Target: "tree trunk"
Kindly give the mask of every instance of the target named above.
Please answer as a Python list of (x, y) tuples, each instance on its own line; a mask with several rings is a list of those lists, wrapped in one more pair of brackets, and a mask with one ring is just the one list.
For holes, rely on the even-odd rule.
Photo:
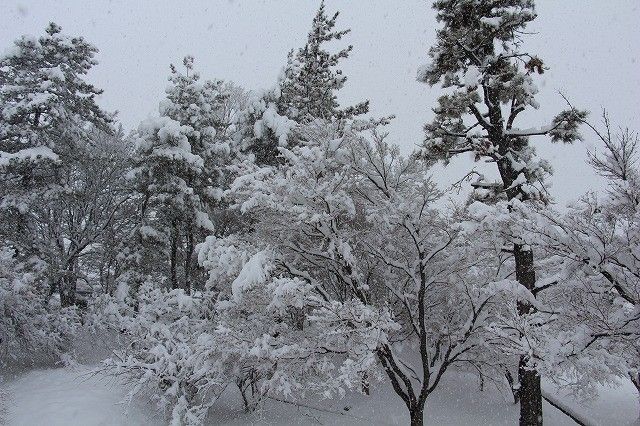
[(410, 425), (413, 426), (423, 426), (424, 422), (424, 403), (422, 406), (418, 406), (411, 409), (410, 410)]
[[(519, 362), (518, 374), (519, 378), (518, 398), (520, 402), (520, 416), (519, 425), (524, 426), (539, 426), (543, 425), (542, 400), (542, 394), (540, 384), (540, 377), (535, 370), (528, 370), (524, 368), (528, 362), (528, 357), (522, 356)], [(503, 139), (497, 134), (494, 140), (494, 145), (499, 146), (500, 154), (505, 157), (497, 163), (499, 171), (508, 200), (519, 198), (525, 202), (528, 198), (527, 194), (523, 193), (518, 185), (513, 185), (519, 174), (514, 168), (507, 154), (512, 145), (512, 141)], [(520, 244), (514, 244), (514, 255), (516, 278), (518, 282), (530, 291), (534, 289), (536, 280), (534, 265), (534, 257), (531, 249)], [(520, 315), (525, 315), (535, 311), (534, 307), (527, 303), (518, 302), (518, 311)], [(502, 127), (500, 111), (498, 109), (493, 112), (499, 117), (492, 119)], [(499, 99), (493, 99), (498, 104)]]
[(194, 241), (193, 228), (191, 223), (189, 223), (186, 230), (187, 246), (185, 256), (184, 279), (184, 291), (190, 293), (191, 287), (192, 258), (194, 250)]
[(520, 360), (519, 371), (519, 375), (520, 387), (518, 391), (518, 395), (520, 403), (520, 413), (519, 426), (542, 426), (543, 422), (542, 397), (540, 377), (536, 370), (526, 368), (527, 359), (523, 356)]
[(179, 231), (178, 227), (177, 220), (173, 219), (172, 222), (171, 237), (170, 260), (170, 269), (171, 285), (173, 290), (179, 288), (179, 284), (177, 276), (177, 257), (178, 247)]
[[(631, 380), (637, 391), (636, 395), (636, 399), (640, 405), (640, 371), (635, 371), (637, 372), (631, 372), (629, 373), (629, 377)], [(640, 424), (640, 407), (639, 405), (639, 409), (638, 418)]]
[[(519, 380), (518, 398), (520, 401), (520, 417), (519, 424), (522, 426), (542, 426), (543, 422), (542, 401), (542, 394), (539, 374), (535, 370), (527, 369), (528, 357), (523, 355), (520, 359), (518, 372)], [(516, 271), (516, 277), (519, 283), (526, 287), (529, 290), (534, 290), (536, 278), (534, 269), (533, 252), (528, 248), (516, 244), (514, 247), (514, 252)], [(530, 313), (535, 309), (528, 303), (518, 302), (518, 310), (520, 315), (525, 315)]]
[(69, 261), (66, 269), (65, 274), (62, 280), (59, 292), (60, 296), (61, 306), (64, 307), (75, 305), (76, 301), (76, 282), (77, 280), (75, 272), (74, 263), (75, 263), (73, 259)]
[(369, 378), (367, 372), (364, 372), (361, 379), (361, 388), (362, 392), (366, 395), (370, 395), (370, 383)]

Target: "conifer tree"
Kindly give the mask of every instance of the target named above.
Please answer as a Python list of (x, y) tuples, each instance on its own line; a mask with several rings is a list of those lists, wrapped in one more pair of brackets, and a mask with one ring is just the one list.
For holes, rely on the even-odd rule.
[(325, 119), (346, 118), (368, 113), (369, 102), (365, 101), (349, 107), (341, 109), (337, 99), (337, 93), (345, 84), (347, 77), (337, 67), (341, 59), (346, 59), (354, 47), (350, 45), (334, 54), (325, 49), (326, 44), (336, 40), (341, 40), (343, 36), (349, 33), (350, 29), (338, 31), (334, 29), (339, 12), (330, 17), (326, 14), (324, 2), (322, 2), (312, 22), (312, 28), (308, 35), (306, 44), (296, 52), (290, 51), (284, 73), (284, 77), (280, 85), (281, 95), (278, 101), (278, 112), (283, 115), (302, 123), (318, 118)]
[(98, 50), (81, 37), (69, 37), (61, 34), (62, 28), (52, 22), (46, 29), (46, 34), (37, 40), (24, 36), (16, 41), (14, 49), (0, 59), (0, 106), (0, 171), (3, 175), (3, 186), (7, 191), (4, 206), (13, 205), (22, 209), (27, 207), (29, 194), (33, 194), (34, 184), (56, 183), (52, 167), (61, 163), (66, 150), (73, 150), (73, 135), (83, 130), (88, 123), (103, 129), (107, 128), (112, 119), (95, 104), (95, 99), (102, 91), (85, 81), (82, 77), (97, 63), (94, 58)]
[(140, 192), (143, 196), (142, 206), (144, 219), (138, 230), (140, 240), (162, 245), (169, 253), (169, 274), (172, 287), (190, 289), (194, 264), (193, 254), (197, 240), (203, 231), (211, 232), (214, 228), (210, 218), (210, 210), (221, 197), (220, 181), (222, 177), (219, 167), (231, 150), (224, 134), (224, 103), (226, 96), (223, 91), (221, 81), (210, 81), (200, 82), (200, 75), (193, 71), (193, 58), (185, 57), (186, 74), (181, 74), (175, 67), (171, 66), (170, 86), (167, 90), (167, 99), (160, 104), (160, 118), (147, 120), (140, 125), (138, 132), (138, 146), (133, 174)]
[(24, 36), (16, 41), (14, 49), (0, 59), (0, 169), (1, 219), (4, 225), (0, 230), (5, 241), (17, 250), (19, 256), (36, 255), (48, 261), (53, 291), (58, 288), (63, 305), (75, 304), (76, 269), (79, 253), (100, 235), (104, 224), (96, 226), (101, 219), (110, 220), (110, 207), (103, 211), (107, 216), (99, 219), (96, 213), (86, 221), (87, 209), (73, 211), (82, 203), (89, 187), (87, 161), (94, 151), (91, 141), (96, 133), (113, 134), (110, 115), (101, 110), (94, 100), (101, 91), (84, 80), (84, 75), (97, 63), (94, 58), (97, 49), (81, 37), (64, 36), (60, 26), (50, 22), (43, 37), (34, 39)]
[(248, 123), (249, 145), (256, 156), (256, 163), (273, 165), (278, 164), (278, 146), (285, 146), (287, 142), (287, 132), (297, 124), (306, 124), (316, 119), (333, 120), (353, 117), (367, 113), (369, 109), (369, 101), (364, 101), (342, 109), (337, 100), (337, 92), (343, 88), (347, 78), (337, 66), (342, 59), (348, 58), (353, 46), (349, 46), (334, 53), (327, 50), (326, 44), (338, 40), (349, 33), (349, 29), (338, 31), (334, 29), (339, 12), (330, 17), (326, 12), (324, 2), (322, 2), (313, 20), (311, 30), (308, 35), (306, 44), (297, 50), (289, 53), (286, 66), (276, 89), (265, 93), (253, 106), (247, 117)]
[[(569, 143), (580, 138), (577, 127), (586, 114), (572, 108), (557, 115), (550, 125), (536, 129), (522, 130), (514, 127), (516, 120), (524, 110), (538, 107), (535, 97), (537, 89), (533, 81), (534, 75), (545, 73), (545, 64), (539, 57), (522, 50), (522, 38), (526, 25), (536, 18), (533, 0), (436, 0), (433, 4), (442, 27), (437, 32), (437, 43), (428, 51), (432, 62), (419, 70), (418, 79), (431, 85), (440, 84), (448, 92), (439, 98), (434, 120), (425, 126), (426, 136), (424, 148), (426, 156), (446, 161), (455, 155), (467, 152), (496, 164), (501, 182), (487, 182), (482, 178), (474, 184), (493, 200), (501, 199), (514, 203), (545, 199), (546, 194), (538, 185), (551, 170), (547, 163), (536, 159), (534, 149), (529, 142), (529, 137), (547, 135), (554, 141)], [(533, 367), (531, 359), (525, 354), (520, 358), (519, 373), (520, 425), (542, 425), (542, 400), (539, 375)], [(533, 253), (530, 247), (516, 239), (512, 240), (516, 279), (528, 290), (533, 290), (536, 282)], [(519, 302), (519, 314), (526, 317), (535, 311), (528, 302)]]

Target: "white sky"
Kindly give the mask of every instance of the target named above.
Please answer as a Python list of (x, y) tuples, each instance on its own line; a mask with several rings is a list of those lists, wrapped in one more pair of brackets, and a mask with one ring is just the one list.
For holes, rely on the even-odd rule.
[[(319, 2), (310, 0), (266, 1), (140, 1), (34, 0), (28, 1), (0, 0), (0, 52), (21, 34), (40, 35), (50, 20), (60, 24), (66, 34), (83, 36), (99, 48), (99, 65), (90, 73), (90, 79), (105, 90), (99, 102), (108, 111), (118, 110), (120, 122), (129, 130), (150, 114), (157, 114), (157, 106), (166, 88), (169, 62), (179, 64), (185, 54), (193, 55), (202, 77), (231, 80), (244, 87), (254, 89), (268, 87), (275, 82), (289, 50), (302, 45)], [(640, 51), (639, 45), (640, 0), (537, 0), (539, 17), (529, 29), (536, 32), (528, 41), (529, 51), (538, 54), (550, 68), (539, 80), (541, 110), (522, 118), (518, 126), (524, 128), (546, 124), (565, 104), (557, 93), (560, 89), (575, 105), (593, 111), (592, 119), (597, 120), (603, 106), (609, 110), (614, 123), (640, 130)], [(429, 1), (347, 1), (327, 0), (328, 11), (340, 10), (338, 29), (351, 27), (352, 31), (343, 41), (354, 46), (353, 55), (341, 66), (350, 79), (340, 95), (345, 104), (369, 98), (374, 116), (395, 114), (397, 118), (389, 128), (390, 138), (407, 152), (423, 138), (422, 127), (430, 118), (439, 90), (415, 81), (417, 67), (427, 61), (427, 49), (434, 41), (437, 24)], [(559, 202), (566, 202), (593, 188), (601, 188), (601, 183), (584, 163), (586, 148), (598, 149), (594, 138), (585, 129), (586, 141), (573, 146), (556, 146), (541, 138), (534, 141), (540, 155), (550, 160), (556, 170), (551, 191)], [(438, 168), (434, 172), (438, 181), (444, 183), (462, 175), (475, 164), (467, 157), (455, 161), (445, 170)]]

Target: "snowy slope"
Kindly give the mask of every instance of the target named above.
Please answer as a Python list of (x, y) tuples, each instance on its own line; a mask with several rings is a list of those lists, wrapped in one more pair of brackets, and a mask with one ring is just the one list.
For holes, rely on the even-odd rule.
[[(11, 426), (72, 426), (161, 425), (165, 422), (152, 406), (135, 400), (130, 403), (122, 403), (127, 388), (110, 377), (86, 375), (90, 368), (81, 367), (76, 369), (64, 368), (32, 371), (0, 387), (0, 421), (2, 417), (2, 398), (4, 394), (5, 422)], [(361, 424), (394, 425), (409, 424), (400, 400), (385, 386), (379, 386), (369, 397), (353, 394), (340, 401), (306, 401), (304, 408), (272, 401), (266, 402), (263, 410), (257, 413), (245, 414), (232, 389), (225, 393), (210, 415), (210, 424), (231, 425), (262, 424), (278, 425), (287, 424), (314, 424), (355, 425)], [(452, 373), (444, 382), (441, 389), (428, 400), (425, 418), (428, 425), (517, 425), (518, 409), (493, 388), (480, 393), (473, 378)], [(590, 407), (578, 407), (579, 411), (598, 425), (631, 425), (637, 418), (633, 389), (630, 385), (614, 390), (604, 390), (601, 398)], [(551, 406), (545, 404), (545, 424), (552, 426), (574, 425), (572, 421)]]

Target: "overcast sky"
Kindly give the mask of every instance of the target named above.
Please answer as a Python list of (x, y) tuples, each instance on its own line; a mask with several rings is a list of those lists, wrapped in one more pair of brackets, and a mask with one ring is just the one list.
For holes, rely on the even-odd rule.
[[(246, 88), (257, 89), (272, 86), (285, 62), (287, 51), (303, 44), (319, 2), (310, 0), (270, 1), (86, 1), (22, 1), (0, 0), (0, 52), (21, 34), (40, 35), (49, 21), (56, 21), (69, 35), (82, 35), (100, 49), (98, 66), (91, 72), (90, 79), (105, 90), (99, 102), (108, 111), (118, 110), (120, 120), (127, 129), (132, 129), (147, 116), (157, 114), (157, 106), (164, 93), (170, 63), (179, 63), (185, 54), (196, 57), (196, 66), (203, 77), (230, 80)], [(528, 51), (537, 53), (550, 68), (539, 80), (541, 109), (523, 118), (518, 126), (523, 128), (546, 124), (565, 105), (557, 91), (562, 91), (575, 105), (593, 111), (592, 119), (597, 120), (602, 107), (607, 107), (615, 124), (640, 129), (640, 62), (639, 45), (640, 0), (537, 0), (539, 17), (529, 29), (535, 33), (528, 40)], [(338, 27), (353, 29), (343, 42), (354, 46), (353, 54), (342, 66), (349, 79), (339, 98), (346, 104), (370, 98), (373, 116), (395, 114), (397, 118), (389, 128), (390, 138), (407, 152), (422, 140), (422, 125), (431, 119), (439, 88), (415, 82), (417, 67), (426, 62), (428, 47), (434, 42), (437, 23), (429, 1), (329, 1), (328, 11), (341, 10)], [(602, 184), (584, 163), (586, 149), (598, 149), (598, 144), (585, 130), (586, 142), (572, 146), (556, 146), (541, 138), (534, 141), (540, 154), (550, 160), (556, 171), (551, 192), (563, 204), (590, 189), (602, 188)], [(474, 164), (466, 157), (457, 160), (445, 170), (435, 169), (436, 179), (444, 184), (461, 175)]]

